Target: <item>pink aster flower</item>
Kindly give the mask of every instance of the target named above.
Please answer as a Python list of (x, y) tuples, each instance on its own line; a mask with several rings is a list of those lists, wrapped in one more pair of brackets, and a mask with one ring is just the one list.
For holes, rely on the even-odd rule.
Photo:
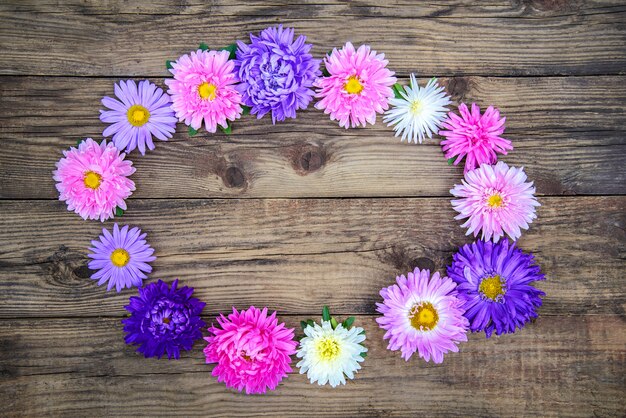
[(217, 377), (219, 382), (225, 382), (226, 386), (240, 391), (245, 390), (246, 394), (265, 393), (267, 389), (274, 390), (282, 379), (292, 370), (290, 366), (291, 360), (290, 356), (295, 353), (297, 344), (294, 340), (294, 329), (284, 327), (284, 323), (278, 324), (275, 311), (268, 317), (268, 308), (260, 310), (252, 306), (247, 310), (239, 312), (234, 308), (232, 313), (227, 318), (221, 315), (217, 319), (219, 326), (213, 326), (209, 328), (210, 336), (205, 338), (209, 343), (204, 350), (207, 363), (217, 363), (212, 372), (213, 376)]
[(389, 100), (395, 96), (391, 87), (396, 81), (393, 71), (386, 68), (388, 61), (384, 59), (384, 54), (377, 54), (367, 45), (361, 45), (357, 51), (349, 41), (341, 50), (334, 49), (324, 60), (325, 67), (330, 76), (317, 79), (314, 85), (318, 88), (316, 96), (322, 99), (314, 106), (330, 115), (331, 120), (338, 120), (340, 126), (347, 128), (351, 127), (364, 126), (375, 123), (376, 113), (382, 113), (389, 108)]
[(56, 163), (57, 170), (53, 171), (53, 178), (57, 182), (56, 187), (60, 194), (58, 199), (67, 203), (68, 210), (74, 211), (84, 219), (99, 219), (103, 221), (114, 216), (116, 207), (126, 210), (125, 200), (130, 196), (135, 189), (135, 183), (127, 177), (135, 172), (132, 162), (124, 159), (126, 154), (120, 154), (119, 150), (111, 143), (104, 141), (100, 144), (88, 138), (79, 144), (77, 148), (71, 147), (69, 151), (64, 151), (64, 157)]
[(196, 130), (201, 128), (203, 121), (207, 132), (215, 133), (218, 124), (225, 129), (228, 128), (228, 121), (233, 121), (240, 117), (243, 110), (241, 106), (242, 96), (235, 88), (237, 77), (234, 71), (234, 62), (229, 60), (229, 51), (205, 51), (200, 50), (181, 56), (177, 61), (172, 63), (170, 71), (173, 75), (174, 79), (166, 79), (165, 83), (169, 88), (168, 92), (172, 98), (172, 108), (180, 121)]
[(397, 284), (381, 289), (380, 294), (383, 298), (383, 303), (377, 303), (377, 311), (384, 315), (376, 319), (380, 327), (386, 331), (383, 339), (389, 339), (388, 350), (400, 350), (404, 359), (408, 361), (414, 352), (427, 361), (442, 362), (445, 353), (458, 351), (457, 343), (467, 341), (466, 333), (469, 326), (468, 320), (464, 317), (463, 300), (457, 298), (456, 283), (447, 277), (440, 277), (438, 271), (431, 276), (430, 271), (417, 269), (407, 274), (408, 278), (403, 275), (396, 278)]
[(472, 233), (476, 237), (482, 229), (482, 240), (489, 240), (493, 237), (495, 243), (505, 234), (515, 240), (521, 236), (521, 229), (528, 229), (529, 225), (536, 216), (536, 207), (540, 205), (534, 196), (535, 190), (532, 182), (526, 182), (527, 178), (523, 168), (510, 167), (505, 163), (500, 161), (495, 166), (486, 164), (466, 173), (461, 185), (456, 185), (450, 191), (452, 195), (459, 198), (451, 201), (453, 207), (459, 214), (454, 219), (468, 219), (461, 227), (467, 228), (467, 235)]
[(448, 118), (442, 125), (443, 129), (438, 134), (447, 138), (440, 142), (446, 159), (456, 158), (453, 165), (457, 165), (466, 157), (464, 172), (468, 172), (484, 163), (495, 164), (497, 160), (497, 153), (506, 155), (508, 150), (513, 150), (512, 142), (499, 136), (504, 132), (505, 117), (500, 118), (499, 110), (490, 105), (481, 116), (480, 109), (476, 104), (472, 102), (471, 113), (463, 102), (458, 109), (461, 117), (449, 111)]

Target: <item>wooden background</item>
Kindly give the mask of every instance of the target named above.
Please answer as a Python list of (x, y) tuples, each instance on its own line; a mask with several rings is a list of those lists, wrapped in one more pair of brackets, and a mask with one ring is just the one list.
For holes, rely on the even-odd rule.
[[(160, 0), (141, 2), (117, 0), (3, 0), (0, 7), (0, 416), (207, 415), (444, 416), (624, 416), (626, 412), (626, 294), (625, 289), (626, 217), (626, 7), (622, 1), (515, 0), (482, 2), (458, 0), (425, 3), (322, 0), (291, 5), (281, 0), (248, 2)], [(149, 79), (163, 86), (166, 59), (174, 59), (203, 42), (218, 48), (279, 22), (307, 35), (317, 57), (350, 39), (354, 44), (368, 43), (388, 57), (391, 66), (403, 80), (414, 70), (424, 79), (439, 76), (455, 100), (497, 105), (507, 118), (507, 134), (516, 148), (504, 161), (523, 166), (536, 184), (541, 204), (539, 218), (519, 242), (523, 249), (534, 252), (548, 280), (539, 286), (547, 292), (539, 319), (516, 334), (485, 340), (484, 335), (474, 335), (439, 366), (414, 358), (406, 364), (397, 353), (387, 351), (375, 321), (379, 289), (416, 266), (444, 271), (458, 245), (471, 241), (453, 218), (448, 190), (462, 177), (462, 169), (448, 166), (436, 140), (418, 146), (399, 142), (384, 125), (346, 131), (314, 109), (276, 126), (247, 117), (236, 124), (232, 136), (202, 134), (189, 139), (182, 125), (173, 139), (143, 157), (133, 152), (137, 189), (121, 222), (142, 227), (158, 255), (152, 278), (179, 279), (196, 288), (209, 322), (223, 309), (269, 305), (291, 326), (319, 313), (326, 302), (338, 316), (357, 315), (357, 324), (366, 327), (370, 352), (361, 374), (346, 386), (334, 390), (310, 385), (303, 375), (291, 374), (276, 391), (263, 396), (243, 396), (216, 383), (203, 359), (201, 342), (179, 361), (145, 360), (124, 344), (120, 322), (130, 291), (107, 293), (89, 278), (87, 247), (104, 225), (83, 221), (58, 201), (51, 174), (62, 151), (86, 136), (100, 139), (104, 126), (98, 120), (101, 96), (113, 94), (113, 83), (124, 78)]]

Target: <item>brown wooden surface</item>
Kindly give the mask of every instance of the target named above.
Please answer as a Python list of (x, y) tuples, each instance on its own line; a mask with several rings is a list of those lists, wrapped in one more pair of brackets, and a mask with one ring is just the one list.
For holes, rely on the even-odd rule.
[[(0, 6), (0, 401), (0, 416), (218, 415), (223, 416), (626, 416), (626, 163), (626, 6), (621, 1), (547, 0), (408, 2), (351, 2), (219, 1), (197, 2), (158, 0), (151, 2), (4, 0)], [(200, 135), (189, 140), (182, 125), (173, 139), (144, 157), (133, 154), (137, 189), (121, 222), (144, 228), (158, 256), (151, 278), (182, 279), (206, 302), (206, 321), (232, 306), (269, 305), (291, 326), (319, 312), (325, 302), (340, 316), (357, 315), (357, 323), (367, 328), (370, 352), (361, 373), (346, 386), (334, 390), (311, 385), (297, 371), (268, 395), (245, 397), (218, 384), (203, 361), (200, 342), (179, 361), (145, 360), (124, 344), (120, 321), (130, 292), (106, 293), (89, 279), (86, 249), (105, 224), (83, 221), (58, 202), (51, 174), (62, 150), (89, 136), (99, 139), (104, 126), (97, 120), (102, 95), (111, 95), (113, 83), (125, 77), (145, 78), (163, 86), (164, 61), (196, 47), (200, 41), (220, 47), (271, 24), (283, 23), (308, 36), (318, 56), (346, 41), (368, 42), (389, 58), (391, 67), (404, 79), (413, 70), (425, 79), (439, 75), (455, 100), (497, 105), (507, 118), (507, 136), (516, 148), (504, 161), (525, 167), (540, 194), (539, 218), (518, 244), (535, 255), (548, 279), (539, 285), (547, 294), (538, 320), (516, 334), (489, 339), (475, 334), (441, 365), (427, 364), (416, 357), (406, 364), (397, 353), (387, 351), (374, 318), (379, 289), (416, 266), (444, 271), (458, 245), (471, 241), (453, 218), (448, 191), (463, 176), (460, 168), (447, 166), (435, 139), (418, 146), (398, 142), (382, 123), (364, 129), (342, 130), (316, 110), (303, 111), (296, 120), (277, 125), (247, 117), (235, 125), (233, 135)]]

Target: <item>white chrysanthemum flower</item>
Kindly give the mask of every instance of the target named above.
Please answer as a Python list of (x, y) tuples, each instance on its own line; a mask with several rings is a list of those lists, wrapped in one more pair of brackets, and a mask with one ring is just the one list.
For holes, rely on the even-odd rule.
[(383, 119), (390, 126), (394, 125), (395, 136), (402, 134), (401, 141), (408, 139), (408, 142), (422, 143), (424, 137), (432, 138), (432, 134), (437, 132), (448, 110), (445, 106), (451, 104), (450, 97), (445, 92), (443, 87), (439, 86), (435, 78), (431, 79), (423, 89), (419, 87), (415, 75), (411, 73), (410, 80), (410, 86), (404, 86), (403, 91), (399, 90), (401, 98), (394, 98), (390, 99), (391, 108), (385, 112)]
[(296, 356), (303, 359), (296, 364), (302, 374), (306, 373), (311, 383), (317, 382), (320, 386), (328, 383), (333, 387), (346, 383), (346, 376), (350, 379), (354, 379), (354, 373), (361, 368), (360, 363), (365, 359), (360, 355), (368, 350), (361, 344), (366, 338), (361, 327), (353, 327), (349, 330), (344, 328), (340, 323), (334, 330), (330, 321), (322, 321), (321, 327), (318, 323), (307, 326), (304, 330), (305, 335), (300, 342)]

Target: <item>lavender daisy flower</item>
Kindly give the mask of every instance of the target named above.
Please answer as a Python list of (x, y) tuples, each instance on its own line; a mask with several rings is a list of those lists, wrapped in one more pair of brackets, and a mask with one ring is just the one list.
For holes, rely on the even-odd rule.
[(102, 98), (102, 105), (111, 110), (100, 110), (100, 120), (105, 123), (112, 124), (103, 131), (104, 138), (112, 135), (112, 140), (117, 148), (129, 152), (138, 147), (140, 154), (145, 155), (146, 145), (151, 151), (155, 148), (152, 137), (165, 141), (175, 132), (177, 119), (172, 109), (170, 96), (154, 84), (147, 80), (139, 81), (139, 86), (132, 80), (127, 80), (115, 85), (115, 94), (118, 100), (108, 97)]
[(130, 317), (122, 321), (126, 333), (125, 342), (130, 345), (138, 345), (137, 351), (143, 353), (145, 357), (156, 357), (161, 358), (166, 352), (169, 359), (173, 358), (180, 359), (180, 349), (190, 351), (195, 341), (202, 338), (202, 329), (207, 326), (200, 316), (205, 304), (192, 296), (194, 289), (186, 286), (177, 289), (178, 279), (172, 283), (171, 289), (162, 280), (148, 285), (144, 288), (139, 288), (139, 296), (134, 296), (129, 299), (129, 305), (124, 308), (130, 312)]
[(151, 272), (152, 268), (148, 263), (157, 259), (152, 255), (154, 251), (145, 241), (146, 233), (142, 234), (140, 229), (136, 227), (129, 230), (129, 226), (123, 226), (120, 231), (117, 222), (113, 228), (112, 234), (104, 228), (99, 239), (91, 242), (92, 246), (89, 250), (93, 253), (87, 255), (92, 259), (87, 266), (91, 269), (98, 270), (90, 277), (97, 281), (99, 286), (108, 281), (107, 292), (115, 286), (118, 293), (124, 288), (129, 288), (133, 286), (141, 286), (143, 279), (147, 278), (146, 274)]
[(270, 111), (273, 123), (296, 117), (296, 111), (307, 107), (314, 95), (312, 88), (315, 79), (321, 75), (319, 68), (320, 60), (314, 59), (309, 52), (313, 45), (305, 43), (306, 37), (301, 35), (294, 41), (294, 29), (290, 28), (283, 29), (282, 24), (277, 27), (271, 27), (262, 31), (259, 36), (250, 35), (251, 44), (247, 45), (241, 41), (237, 41), (238, 49), (236, 53), (235, 66), (240, 82), (236, 87), (243, 97), (243, 104), (251, 108), (251, 113), (260, 118)]
[(533, 318), (538, 316), (536, 309), (542, 305), (541, 297), (546, 294), (532, 286), (532, 282), (546, 279), (538, 266), (534, 264), (534, 257), (515, 247), (515, 243), (509, 244), (508, 240), (502, 240), (497, 243), (480, 241), (461, 247), (454, 256), (452, 265), (448, 269), (448, 276), (458, 284), (459, 297), (465, 301), (466, 316), (470, 323), (470, 330), (474, 332), (485, 331), (488, 339), (495, 329), (497, 335), (515, 332), (516, 328), (521, 328)]

